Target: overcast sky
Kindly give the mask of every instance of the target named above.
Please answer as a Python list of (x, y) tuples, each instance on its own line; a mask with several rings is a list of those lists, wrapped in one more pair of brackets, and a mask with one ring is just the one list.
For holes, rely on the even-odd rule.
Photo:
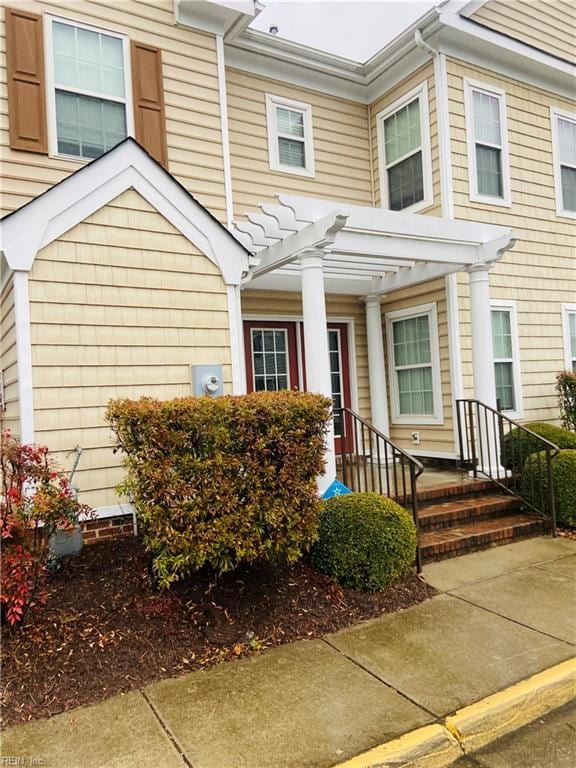
[(251, 26), (267, 33), (271, 25), (278, 25), (280, 37), (308, 45), (361, 62), (366, 60), (436, 4), (439, 0), (425, 2), (418, 0), (264, 0), (266, 7)]

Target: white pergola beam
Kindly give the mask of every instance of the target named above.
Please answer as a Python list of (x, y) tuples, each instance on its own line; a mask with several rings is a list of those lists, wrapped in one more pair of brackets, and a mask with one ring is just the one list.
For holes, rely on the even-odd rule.
[(381, 278), (377, 283), (373, 291), (374, 295), (382, 295), (403, 288), (429, 281), (452, 273), (458, 271), (458, 267), (452, 264), (422, 264), (410, 269), (405, 269), (393, 276)]
[(290, 235), (273, 246), (270, 246), (262, 256), (260, 263), (253, 271), (253, 277), (257, 277), (279, 268), (297, 259), (301, 253), (321, 249), (331, 244), (339, 231), (344, 227), (347, 219), (346, 211), (336, 210), (311, 224), (307, 227)]

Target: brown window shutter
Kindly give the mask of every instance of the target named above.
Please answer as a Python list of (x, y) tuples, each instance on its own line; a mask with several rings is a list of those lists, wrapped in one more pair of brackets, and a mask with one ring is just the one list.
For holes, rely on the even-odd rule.
[(135, 130), (136, 140), (160, 163), (167, 169), (167, 154), (165, 120), (161, 53), (160, 49), (132, 41), (131, 49)]
[(48, 152), (43, 38), (42, 16), (18, 9), (5, 8), (7, 59), (8, 97), (9, 114), (10, 145), (13, 149), (44, 153)]

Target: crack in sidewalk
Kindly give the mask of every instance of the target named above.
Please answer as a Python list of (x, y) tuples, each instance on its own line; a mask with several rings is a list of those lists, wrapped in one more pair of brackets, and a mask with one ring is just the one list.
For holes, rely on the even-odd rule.
[(181, 757), (185, 765), (189, 768), (194, 768), (194, 767), (179, 744), (176, 738), (164, 722), (156, 708), (144, 690), (139, 690), (141, 694), (150, 708), (153, 714), (170, 741)]

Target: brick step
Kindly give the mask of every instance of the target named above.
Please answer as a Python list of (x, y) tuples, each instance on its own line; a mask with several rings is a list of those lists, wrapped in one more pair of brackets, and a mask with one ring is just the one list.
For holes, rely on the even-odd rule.
[(417, 495), (419, 503), (426, 503), (430, 501), (441, 500), (450, 500), (474, 497), (485, 494), (487, 492), (494, 492), (494, 484), (489, 479), (471, 479), (458, 483), (452, 483), (448, 485), (436, 486), (417, 490)]
[(491, 519), (520, 511), (521, 502), (514, 497), (498, 493), (485, 493), (481, 495), (433, 502), (419, 508), (418, 515), (422, 532), (447, 528), (457, 525), (462, 525), (466, 523)]
[(424, 562), (444, 559), (485, 548), (509, 543), (518, 539), (539, 535), (547, 531), (549, 526), (548, 522), (541, 518), (529, 516), (521, 513), (482, 521), (468, 523), (441, 530), (434, 530), (426, 532), (421, 535), (421, 544), (422, 558)]

